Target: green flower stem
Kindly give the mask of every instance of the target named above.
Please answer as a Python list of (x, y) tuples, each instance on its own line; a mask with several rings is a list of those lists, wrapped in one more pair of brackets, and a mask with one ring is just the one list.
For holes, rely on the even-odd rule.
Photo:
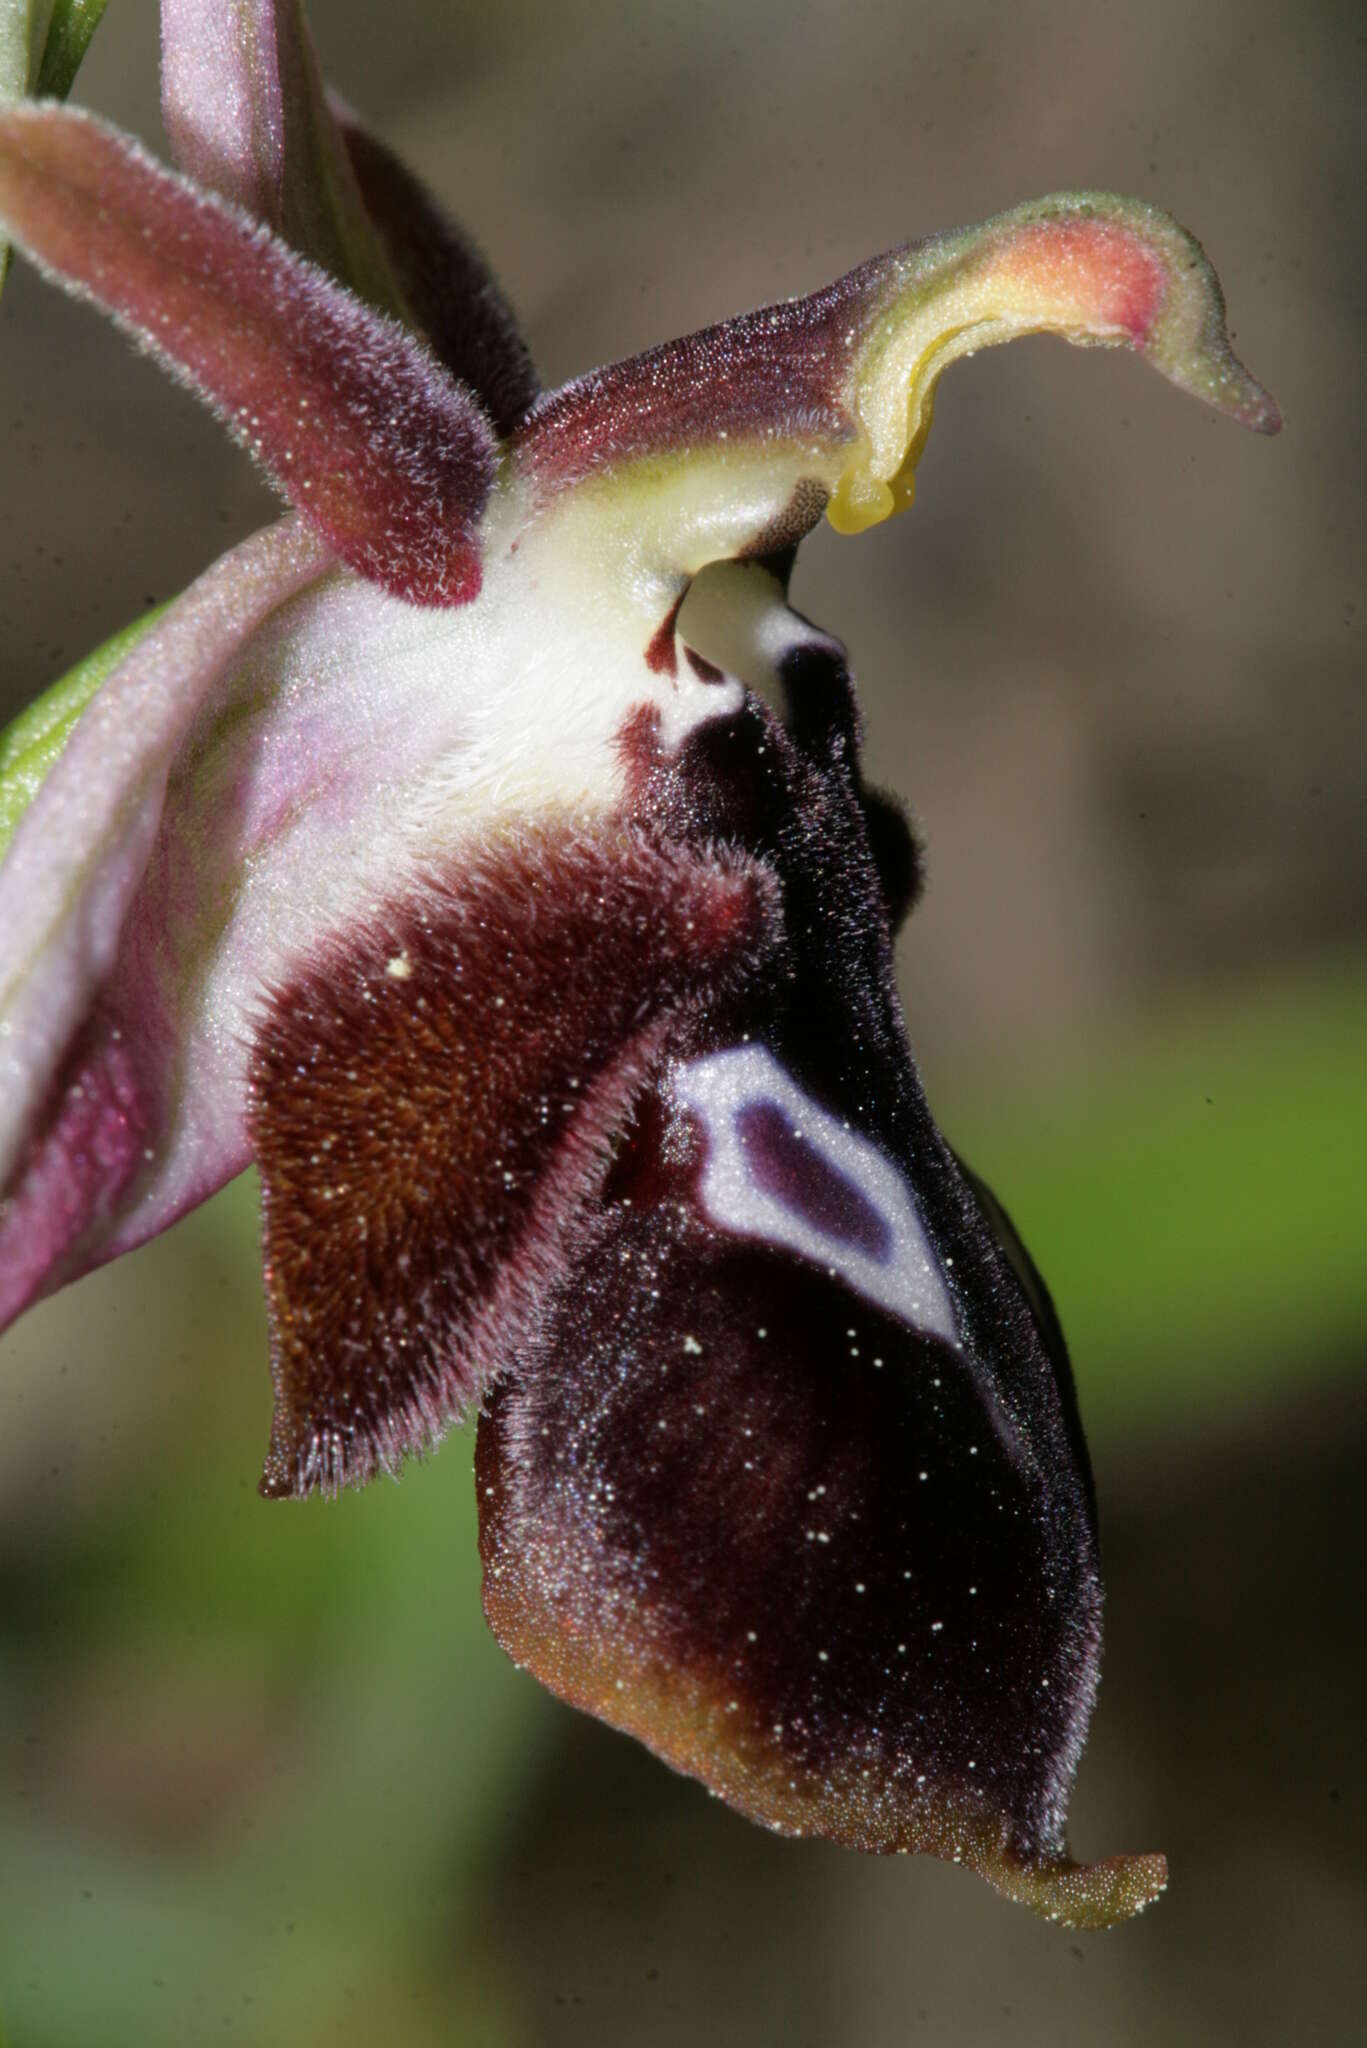
[(107, 5), (107, 0), (52, 0), (50, 20), (31, 89), (38, 97), (66, 98)]

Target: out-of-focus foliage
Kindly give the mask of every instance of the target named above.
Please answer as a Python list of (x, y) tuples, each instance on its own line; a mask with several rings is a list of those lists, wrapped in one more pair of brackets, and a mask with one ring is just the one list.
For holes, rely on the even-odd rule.
[[(19, 2039), (131, 2042), (193, 2039), (208, 2000), (249, 2035), (253, 2002), (303, 2038), (325, 2038), (334, 2005), (339, 2039), (367, 2038), (355, 2007), (375, 2017), (436, 1967), (462, 2038), (499, 2040), (488, 2028), (499, 1993), (450, 1943), (450, 1923), (536, 1755), (548, 1718), (539, 1694), (508, 1667), (482, 1628), (468, 1442), (459, 1441), (400, 1488), (387, 1485), (314, 1512), (271, 1512), (254, 1494), (263, 1423), (262, 1331), (252, 1248), (254, 1190), (245, 1181), (130, 1269), (100, 1275), (83, 1310), (74, 1292), (45, 1311), (8, 1361), (7, 1404), (27, 1428), (25, 1470), (6, 1469), (0, 1664), (7, 1766), (0, 1794), (0, 1978)], [(47, 1374), (66, 1379), (73, 1404), (64, 1416), (52, 1406)]]
[(1285, 1394), (1353, 1362), (1367, 1328), (1367, 1261), (1364, 1257), (1361, 1146), (1367, 1127), (1367, 973), (1350, 965), (1295, 982), (1240, 988), (1200, 1007), (1178, 1002), (1133, 1036), (1119, 1035), (1101, 1064), (1083, 1063), (1012, 1096), (1004, 1091), (944, 1113), (957, 1142), (983, 1163), (1063, 1308), (1089, 1429), (1181, 1430), (1218, 1423), (1220, 1411)]

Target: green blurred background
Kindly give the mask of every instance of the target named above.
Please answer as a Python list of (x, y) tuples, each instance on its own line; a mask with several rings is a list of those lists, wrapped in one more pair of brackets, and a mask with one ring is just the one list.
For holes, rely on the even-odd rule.
[[(147, 1251), (45, 1305), (0, 1344), (0, 2032), (10, 2048), (179, 2048), (202, 2043), (584, 2044), (1255, 2043), (1358, 2041), (1367, 1994), (1363, 1733), (1367, 1296), (1363, 1204), (1367, 698), (1362, 653), (1363, 34), (1357, 9), (1329, 4), (781, 5), (316, 0), (315, 27), (330, 74), (494, 251), (548, 381), (767, 298), (815, 287), (878, 248), (1060, 186), (1092, 184), (1151, 196), (1197, 230), (1224, 278), (1240, 346), (1285, 406), (1288, 433), (1266, 444), (1205, 416), (1130, 361), (1037, 341), (958, 369), (943, 391), (915, 511), (857, 542), (816, 535), (799, 563), (795, 601), (849, 640), (865, 687), (872, 773), (911, 797), (931, 842), (931, 888), (900, 955), (912, 1036), (941, 1122), (1009, 1204), (1060, 1300), (1098, 1466), (1109, 1593), (1106, 1677), (1073, 1809), (1077, 1852), (1166, 1848), (1173, 1887), (1142, 1922), (1103, 1938), (1038, 1925), (960, 1871), (769, 1839), (512, 1671), (480, 1623), (467, 1432), (402, 1481), (332, 1505), (266, 1506), (254, 1494), (269, 1412), (252, 1188), (243, 1182)], [(267, 516), (271, 500), (191, 401), (21, 266), (0, 301), (0, 717)], [(159, 147), (152, 0), (113, 0), (77, 93)]]

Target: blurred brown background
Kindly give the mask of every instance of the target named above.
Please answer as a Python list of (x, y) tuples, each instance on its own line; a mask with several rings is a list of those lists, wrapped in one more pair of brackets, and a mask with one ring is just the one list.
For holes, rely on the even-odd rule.
[[(269, 1409), (250, 1187), (240, 1186), (156, 1247), (49, 1304), (0, 1345), (0, 2033), (11, 2048), (201, 2043), (750, 2044), (1351, 2042), (1360, 2039), (1367, 1978), (1363, 1739), (1367, 1291), (1363, 1220), (1367, 679), (1362, 658), (1364, 35), (1359, 10), (1327, 4), (782, 5), (315, 0), (314, 26), (330, 75), (494, 253), (548, 381), (769, 298), (816, 287), (877, 249), (1056, 188), (1093, 184), (1154, 198), (1199, 233), (1224, 280), (1239, 347), (1284, 405), (1288, 432), (1268, 444), (1204, 415), (1130, 360), (1036, 341), (957, 369), (943, 391), (915, 511), (856, 542), (815, 535), (798, 566), (795, 601), (850, 642), (865, 689), (872, 774), (910, 796), (931, 843), (931, 890), (902, 944), (911, 1033), (941, 1119), (1011, 1206), (1060, 1299), (1097, 1459), (1110, 1598), (1106, 1679), (1073, 1810), (1078, 1853), (1166, 1847), (1173, 1888), (1141, 1923), (1101, 1939), (1041, 1927), (958, 1871), (770, 1840), (510, 1671), (479, 1624), (467, 1445), (337, 1508), (267, 1508), (253, 1492)], [(106, 329), (18, 268), (0, 301), (0, 719), (149, 601), (173, 595), (272, 503), (202, 413)], [(76, 95), (161, 148), (152, 0), (113, 0)]]

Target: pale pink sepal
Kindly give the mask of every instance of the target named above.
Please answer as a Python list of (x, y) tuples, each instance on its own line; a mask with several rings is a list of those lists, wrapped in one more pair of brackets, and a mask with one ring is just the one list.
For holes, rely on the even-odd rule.
[(161, 92), (163, 120), (176, 164), (195, 180), (278, 229), (281, 225), (284, 148), (284, 118), (274, 26), (275, 0), (161, 0)]
[[(0, 1327), (36, 1295), (81, 1266), (81, 1247), (111, 1217), (155, 1146), (178, 1053), (150, 964), (130, 942), (125, 922), (156, 844), (169, 774), (186, 736), (217, 686), (278, 607), (331, 567), (332, 556), (310, 530), (292, 518), (251, 539), (207, 572), (125, 659), (92, 702), (20, 823), (0, 869), (0, 1275)], [(245, 1164), (240, 1139), (217, 1157), (202, 1156), (185, 1179), (181, 1209)]]

